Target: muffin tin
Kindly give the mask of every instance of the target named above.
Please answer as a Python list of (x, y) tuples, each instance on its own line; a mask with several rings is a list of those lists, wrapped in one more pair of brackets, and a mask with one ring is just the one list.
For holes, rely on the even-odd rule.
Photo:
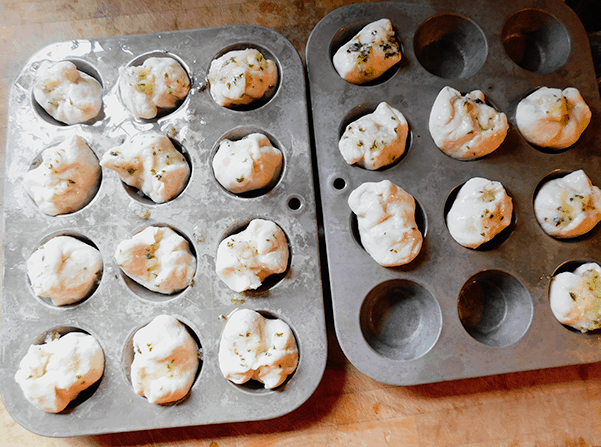
[[(558, 271), (569, 270), (586, 261), (601, 262), (601, 224), (584, 237), (561, 242), (545, 234), (534, 218), (533, 199), (538, 186), (549, 178), (583, 168), (595, 185), (601, 185), (600, 136), (600, 100), (586, 33), (575, 14), (561, 1), (488, 2), (433, 1), (359, 3), (335, 10), (320, 21), (311, 34), (305, 49), (326, 246), (336, 334), (344, 353), (359, 370), (382, 383), (410, 385), (588, 362), (601, 360), (599, 331), (582, 334), (555, 321), (549, 306), (548, 288), (552, 276)], [(407, 265), (390, 269), (378, 265), (361, 246), (356, 220), (347, 203), (348, 195), (363, 182), (377, 182), (388, 179), (416, 197), (417, 223), (425, 238), (420, 255)], [(458, 161), (443, 154), (434, 143), (428, 131), (429, 114), (437, 94), (447, 84), (464, 93), (480, 89), (490, 104), (507, 115), (511, 127), (504, 143), (489, 156), (473, 161)], [(515, 124), (515, 111), (519, 100), (539, 86), (578, 88), (592, 111), (592, 121), (578, 142), (569, 149), (555, 153), (531, 146), (522, 138)], [(511, 226), (489, 243), (474, 251), (453, 241), (444, 220), (460, 185), (476, 175), (501, 182), (513, 199), (514, 213)], [(337, 147), (346, 124), (373, 110), (383, 100), (405, 115), (410, 129), (406, 153), (395, 165), (374, 172), (346, 164)], [(365, 85), (353, 85), (343, 80), (334, 69), (331, 56), (366, 24), (382, 18), (390, 19), (402, 48), (403, 59), (379, 79)]]
[[(2, 342), (0, 380), (3, 402), (12, 417), (27, 429), (45, 436), (68, 436), (264, 419), (285, 415), (303, 403), (316, 389), (325, 368), (327, 351), (322, 286), (316, 279), (320, 274), (316, 211), (303, 61), (292, 44), (276, 31), (257, 26), (236, 26), (89, 40), (77, 40), (52, 44), (33, 55), (20, 72), (10, 90), (8, 113), (3, 243)], [(22, 188), (21, 177), (35, 164), (41, 151), (76, 133), (83, 136), (99, 159), (105, 151), (123, 142), (127, 136), (153, 129), (168, 135), (191, 164), (191, 177), (184, 191), (176, 199), (158, 206), (122, 183), (115, 172), (103, 168), (100, 189), (91, 202), (78, 212), (54, 217), (43, 215)], [(28, 402), (13, 378), (30, 344), (41, 343), (46, 335), (63, 333), (79, 330), (93, 335), (103, 347), (106, 360), (103, 378), (60, 414), (44, 413)], [(282, 386), (268, 392), (258, 382), (237, 386), (223, 378), (218, 365), (218, 342), (228, 315), (237, 308), (251, 308), (266, 316), (280, 318), (291, 326), (299, 349), (299, 367)], [(132, 338), (134, 332), (162, 313), (176, 317), (187, 326), (199, 345), (201, 366), (189, 396), (174, 405), (154, 405), (134, 393), (128, 374), (133, 355)], [(187, 239), (198, 262), (193, 286), (173, 295), (159, 295), (136, 284), (123, 275), (113, 256), (118, 243), (150, 225), (168, 225)], [(61, 234), (73, 235), (98, 248), (103, 257), (103, 273), (97, 289), (82, 303), (62, 308), (35, 296), (27, 278), (26, 261), (40, 243)], [(220, 240), (244, 228), (253, 217), (274, 220), (287, 235), (291, 257), (286, 273), (267, 280), (258, 290), (235, 294), (215, 275), (215, 257)], [(33, 101), (32, 84), (36, 69), (42, 60), (72, 60), (79, 69), (97, 78), (103, 86), (103, 110), (99, 117), (85, 124), (66, 126), (55, 121)], [(171, 56), (181, 63), (193, 81), (190, 93), (178, 108), (151, 120), (136, 119), (126, 110), (118, 95), (118, 67), (140, 63), (149, 56)], [(270, 190), (236, 197), (221, 187), (214, 177), (210, 162), (221, 138), (239, 138), (255, 130), (265, 133), (284, 154), (284, 166), (277, 184)], [(211, 60), (227, 51), (252, 46), (277, 63), (280, 78), (275, 94), (267, 101), (239, 109), (226, 109), (214, 103), (205, 82)]]

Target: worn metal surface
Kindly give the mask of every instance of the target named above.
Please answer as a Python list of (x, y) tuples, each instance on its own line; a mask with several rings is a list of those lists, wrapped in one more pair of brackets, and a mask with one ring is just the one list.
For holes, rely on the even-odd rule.
[[(300, 57), (289, 41), (273, 30), (256, 26), (234, 26), (121, 37), (55, 43), (34, 54), (23, 68), (10, 90), (7, 136), (3, 242), (3, 278), (0, 379), (3, 403), (15, 420), (31, 431), (47, 436), (63, 436), (266, 419), (286, 414), (301, 405), (315, 390), (324, 372), (327, 352), (323, 298), (320, 271), (304, 71)], [(173, 201), (158, 206), (132, 193), (111, 170), (103, 170), (100, 190), (90, 204), (76, 213), (53, 217), (43, 215), (23, 190), (20, 180), (42, 150), (75, 133), (84, 137), (99, 158), (106, 150), (121, 143), (126, 136), (152, 129), (162, 131), (179, 143), (192, 165), (191, 179), (184, 192)], [(30, 344), (37, 342), (48, 332), (74, 330), (84, 330), (97, 338), (104, 350), (106, 361), (104, 376), (92, 394), (58, 415), (44, 413), (26, 401), (13, 377)], [(254, 385), (236, 386), (222, 377), (217, 360), (219, 339), (228, 313), (244, 306), (287, 321), (296, 336), (300, 357), (297, 371), (279, 388), (271, 392)], [(174, 406), (155, 406), (133, 392), (127, 373), (131, 360), (131, 336), (135, 331), (161, 313), (173, 315), (188, 326), (202, 347), (201, 369), (188, 397)], [(73, 234), (95, 245), (101, 252), (104, 264), (101, 282), (92, 296), (80, 304), (60, 309), (34, 295), (27, 278), (26, 261), (40, 243), (57, 234)], [(193, 286), (176, 295), (164, 296), (146, 290), (124, 277), (112, 256), (118, 243), (148, 225), (169, 225), (189, 240), (198, 263)], [(215, 274), (215, 258), (219, 242), (233, 231), (241, 229), (252, 218), (273, 219), (287, 235), (292, 259), (285, 274), (256, 291), (239, 294), (231, 291)], [(166, 52), (181, 61), (193, 80), (191, 92), (178, 110), (154, 120), (134, 119), (121, 103), (116, 87), (118, 68), (150, 52), (156, 55)], [(42, 59), (75, 61), (79, 68), (98, 76), (103, 86), (104, 113), (91, 124), (64, 126), (54, 122), (34, 105), (31, 90), (34, 72)], [(251, 131), (263, 131), (284, 154), (284, 167), (280, 180), (272, 190), (256, 197), (237, 197), (225, 191), (214, 178), (210, 162), (218, 141), (224, 136), (239, 137)], [(277, 63), (281, 79), (273, 99), (260, 107), (249, 110), (228, 110), (214, 103), (204, 84), (211, 60), (226, 50), (252, 46)]]
[[(306, 57), (324, 227), (336, 333), (342, 349), (352, 363), (365, 374), (383, 383), (406, 385), (449, 380), (596, 361), (601, 360), (599, 332), (582, 334), (558, 324), (550, 311), (548, 293), (550, 278), (558, 268), (571, 268), (583, 261), (601, 261), (601, 231), (598, 226), (584, 237), (569, 241), (557, 241), (544, 233), (533, 216), (533, 198), (538, 185), (552, 173), (584, 169), (595, 185), (601, 185), (600, 101), (587, 36), (576, 15), (561, 1), (488, 2), (431, 1), (361, 3), (334, 10), (315, 27), (307, 44)], [(355, 220), (347, 203), (350, 192), (364, 182), (377, 182), (388, 178), (414, 196), (418, 204), (418, 225), (426, 237), (420, 254), (411, 264), (396, 268), (381, 268), (361, 247)], [(507, 114), (510, 130), (504, 143), (492, 155), (468, 163), (448, 158), (435, 145), (428, 131), (428, 117), (437, 94), (447, 84), (464, 93), (478, 88), (497, 109)], [(568, 150), (552, 154), (533, 147), (522, 138), (515, 124), (515, 110), (520, 99), (539, 86), (578, 88), (593, 112), (592, 121), (578, 142)], [(513, 225), (482, 249), (470, 250), (453, 241), (445, 225), (445, 215), (451, 204), (455, 188), (475, 176), (501, 181), (514, 201)], [(338, 149), (338, 141), (347, 122), (374, 108), (381, 100), (400, 110), (409, 122), (410, 134), (407, 153), (391, 168), (373, 172), (346, 164)], [(403, 59), (383, 80), (362, 86), (346, 83), (336, 72), (331, 61), (334, 51), (366, 24), (385, 17), (391, 20), (402, 46)]]

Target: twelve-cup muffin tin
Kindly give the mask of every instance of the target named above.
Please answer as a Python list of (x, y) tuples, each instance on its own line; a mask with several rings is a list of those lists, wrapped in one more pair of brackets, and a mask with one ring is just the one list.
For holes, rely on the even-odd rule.
[[(273, 418), (294, 410), (311, 395), (322, 378), (327, 354), (324, 311), (320, 272), (316, 215), (304, 71), (301, 59), (292, 44), (276, 31), (257, 26), (234, 26), (90, 40), (77, 40), (53, 44), (32, 55), (10, 89), (7, 133), (3, 244), (2, 342), (0, 380), (4, 405), (17, 422), (36, 433), (48, 436), (68, 436)], [(99, 159), (106, 150), (122, 143), (127, 136), (152, 130), (168, 135), (191, 163), (191, 177), (183, 193), (173, 200), (158, 206), (122, 183), (115, 172), (103, 168), (100, 190), (88, 205), (75, 213), (53, 217), (42, 214), (22, 188), (21, 177), (38, 162), (40, 152), (74, 134), (84, 137)], [(30, 344), (41, 343), (47, 334), (60, 334), (74, 330), (88, 332), (98, 340), (104, 351), (106, 363), (103, 378), (60, 414), (45, 413), (28, 402), (13, 378)], [(268, 392), (257, 381), (237, 386), (223, 378), (217, 362), (219, 339), (228, 315), (237, 308), (251, 308), (266, 316), (280, 318), (290, 325), (299, 347), (299, 367), (282, 386)], [(202, 364), (188, 397), (173, 405), (154, 405), (134, 393), (128, 374), (133, 355), (132, 334), (160, 314), (171, 314), (187, 326), (199, 345)], [(26, 261), (39, 245), (55, 235), (72, 235), (100, 249), (104, 269), (97, 289), (82, 303), (60, 308), (34, 294), (27, 277)], [(187, 239), (197, 262), (193, 285), (174, 295), (155, 294), (124, 276), (113, 257), (118, 243), (150, 225), (169, 226)], [(287, 235), (291, 258), (286, 273), (268, 278), (258, 290), (244, 293), (233, 293), (215, 274), (215, 257), (220, 240), (243, 229), (253, 217), (274, 220)], [(103, 109), (100, 116), (88, 123), (69, 126), (58, 124), (35, 103), (32, 94), (33, 77), (42, 60), (69, 60), (101, 82), (103, 89)], [(148, 56), (171, 56), (180, 62), (192, 80), (191, 92), (177, 109), (149, 121), (132, 117), (120, 100), (117, 85), (119, 66), (140, 65)], [(210, 162), (222, 138), (238, 139), (254, 131), (262, 132), (283, 152), (284, 166), (277, 184), (269, 190), (237, 197), (223, 189), (214, 177)], [(253, 47), (277, 64), (280, 78), (274, 95), (267, 101), (237, 109), (226, 109), (213, 102), (205, 81), (211, 61), (227, 51)]]
[[(545, 1), (497, 2), (417, 1), (356, 3), (329, 13), (314, 29), (306, 46), (306, 60), (335, 328), (342, 349), (351, 362), (365, 374), (386, 384), (409, 385), (596, 361), (601, 359), (599, 332), (583, 334), (559, 324), (550, 310), (548, 292), (551, 277), (558, 271), (571, 270), (585, 261), (601, 262), (601, 231), (598, 226), (587, 235), (563, 242), (546, 235), (535, 220), (532, 198), (542, 181), (582, 168), (596, 185), (601, 185), (600, 117), (601, 109), (587, 35), (575, 14), (563, 2)], [(403, 267), (385, 268), (376, 263), (361, 246), (356, 220), (347, 203), (348, 195), (363, 182), (377, 182), (388, 179), (415, 197), (417, 204), (416, 221), (425, 238), (419, 257)], [(506, 114), (511, 127), (505, 141), (493, 154), (475, 161), (458, 161), (443, 154), (435, 145), (428, 131), (429, 114), (438, 92), (447, 85), (464, 93), (481, 89), (489, 103)], [(540, 87), (577, 87), (592, 110), (592, 121), (578, 142), (569, 149), (555, 153), (528, 145), (516, 128), (515, 115), (517, 104), (525, 95)], [(501, 182), (514, 202), (512, 224), (492, 241), (474, 251), (457, 244), (446, 229), (445, 216), (460, 186), (476, 175)], [(372, 172), (346, 164), (338, 149), (338, 141), (346, 125), (375, 108), (382, 100), (401, 111), (409, 123), (410, 134), (405, 155), (391, 167)], [(382, 18), (390, 19), (402, 48), (403, 59), (379, 79), (364, 85), (351, 85), (338, 75), (332, 63), (333, 54), (365, 25)]]

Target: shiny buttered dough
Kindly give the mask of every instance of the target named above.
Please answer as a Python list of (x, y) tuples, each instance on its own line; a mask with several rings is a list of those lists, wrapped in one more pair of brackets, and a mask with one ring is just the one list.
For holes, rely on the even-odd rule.
[(115, 253), (115, 258), (119, 266), (128, 277), (150, 290), (165, 294), (170, 294), (180, 291), (193, 284), (193, 279), (196, 269), (196, 259), (192, 254), (188, 243), (185, 239), (168, 227), (162, 227), (150, 226), (134, 236), (119, 243)]
[(97, 158), (84, 139), (78, 136), (71, 136), (58, 145), (44, 150), (41, 155), (42, 161), (39, 166), (27, 172), (23, 178), (23, 186), (25, 190), (43, 213), (54, 216), (77, 211), (89, 203), (98, 190), (101, 176), (101, 169)]
[(467, 181), (461, 188), (447, 215), (447, 226), (452, 237), (460, 244), (469, 248), (475, 248), (491, 240), (511, 223), (513, 208), (512, 199), (507, 194), (501, 183), (477, 177)]
[(153, 132), (136, 134), (121, 145), (113, 148), (103, 154), (100, 164), (105, 167), (118, 173), (123, 182), (138, 189), (156, 203), (163, 203), (176, 197), (186, 187), (190, 174), (190, 168), (186, 159), (174, 146), (169, 137)]
[(555, 318), (560, 322), (583, 332), (594, 330), (601, 328), (601, 267), (595, 263), (588, 263), (580, 266), (573, 272), (561, 272), (552, 279), (550, 287), (550, 305)]
[(247, 228), (241, 232), (228, 237), (219, 244), (216, 262), (216, 272), (219, 278), (232, 290), (239, 292), (260, 287), (265, 278), (273, 274), (283, 273), (287, 268), (289, 253), (286, 237), (280, 227), (270, 220), (254, 219), (249, 224)]
[(96, 285), (100, 279), (103, 266), (101, 254), (97, 249), (73, 237), (67, 236), (56, 236), (41, 246), (27, 259), (27, 272), (34, 292), (37, 296), (50, 298), (56, 306), (62, 306), (76, 303), (86, 297)]
[(468, 160), (482, 157), (491, 153), (499, 147), (506, 137), (508, 130), (507, 116), (486, 104), (484, 95), (479, 89), (462, 96), (460, 92), (446, 85), (439, 93), (432, 107), (429, 119), (429, 131), (434, 141), (441, 151), (450, 157), (461, 160)]
[(44, 60), (38, 69), (35, 75), (33, 90), (35, 101), (50, 115), (58, 121), (68, 124), (84, 123), (94, 118), (99, 114), (102, 107), (102, 89), (100, 83), (94, 78), (78, 70), (72, 62), (66, 61), (55, 63)]
[(216, 178), (221, 185), (232, 193), (238, 194), (266, 187), (274, 182), (280, 174), (282, 166), (282, 154), (280, 150), (272, 146), (271, 142), (265, 135), (258, 133), (252, 133), (239, 140), (235, 141), (226, 139), (221, 141), (218, 149), (213, 159), (212, 165)]
[(131, 365), (131, 380), (134, 390), (138, 395), (146, 397), (150, 403), (163, 404), (178, 401), (187, 395), (194, 381), (199, 362), (199, 353), (197, 344), (184, 325), (174, 317), (166, 315), (158, 315), (150, 323), (136, 332), (133, 338), (134, 359)]
[(347, 81), (354, 84), (362, 84), (378, 78), (394, 65), (401, 60), (401, 49), (395, 37), (395, 33), (390, 20), (383, 18), (367, 25), (348, 42), (338, 49), (333, 58), (334, 67), (340, 76)]
[(563, 90), (556, 88), (541, 87), (537, 90), (519, 102), (516, 112), (516, 122), (519, 130), (527, 141), (537, 146), (554, 149), (563, 149), (573, 145), (580, 137), (590, 122), (591, 118), (591, 112), (577, 88), (570, 87)]
[(229, 316), (221, 337), (219, 349), (219, 366), (225, 378), (237, 384), (242, 384), (252, 379), (262, 382), (266, 389), (272, 389), (282, 384), (290, 374), (295, 371), (298, 361), (298, 352), (293, 334), (289, 326), (281, 320), (264, 318), (260, 313), (246, 309), (236, 311)]
[(582, 169), (571, 173), (564, 177), (548, 181), (539, 190), (534, 201), (534, 209), (537, 220), (546, 233), (556, 238), (570, 238), (583, 235), (593, 229), (601, 219), (601, 191), (598, 187), (593, 185)]
[(27, 353), (21, 361), (15, 379), (21, 388), (27, 400), (39, 409), (51, 413), (58, 413), (65, 409), (71, 401), (75, 399), (80, 392), (94, 384), (102, 377), (104, 370), (104, 354), (101, 347), (94, 337), (83, 333), (71, 332), (57, 339), (49, 340), (40, 345), (31, 345)]
[(137, 117), (147, 119), (154, 118), (159, 111), (173, 109), (179, 101), (186, 97), (190, 89), (190, 80), (184, 68), (177, 61), (170, 57), (152, 57), (145, 60), (143, 65), (123, 67), (119, 68), (119, 87), (122, 100), (131, 113)]
[(339, 149), (343, 157), (348, 164), (355, 164), (369, 170), (375, 170), (391, 164), (401, 156), (405, 150), (408, 131), (408, 124), (401, 112), (382, 101), (373, 113), (361, 117), (347, 126), (339, 142)]
[(367, 182), (361, 185), (351, 193), (348, 199), (348, 203), (351, 209), (357, 216), (358, 225), (361, 242), (368, 254), (382, 266), (389, 267), (403, 265), (412, 261), (419, 253), (422, 247), (423, 237), (417, 226), (415, 219), (415, 213), (416, 207), (414, 198), (404, 190), (387, 180), (376, 183)]
[(274, 61), (266, 59), (258, 50), (250, 48), (248, 49), (231, 51), (212, 61), (208, 76), (210, 93), (216, 103), (225, 107), (248, 104), (270, 94), (278, 82), (278, 70)]

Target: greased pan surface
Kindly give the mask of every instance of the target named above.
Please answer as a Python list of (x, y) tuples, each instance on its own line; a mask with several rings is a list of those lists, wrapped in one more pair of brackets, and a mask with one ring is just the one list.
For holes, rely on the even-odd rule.
[[(335, 10), (315, 27), (305, 48), (330, 282), (336, 331), (341, 347), (351, 362), (365, 374), (387, 384), (408, 385), (589, 362), (600, 361), (599, 333), (580, 334), (557, 323), (550, 310), (548, 294), (550, 279), (557, 269), (572, 267), (584, 261), (601, 262), (601, 231), (598, 226), (586, 236), (563, 242), (547, 236), (535, 220), (533, 205), (534, 192), (542, 180), (555, 173), (584, 169), (595, 185), (601, 185), (600, 146), (600, 102), (587, 37), (576, 15), (564, 3), (549, 1), (492, 2), (411, 1), (355, 4)], [(378, 265), (361, 246), (356, 221), (347, 203), (348, 195), (363, 182), (377, 182), (388, 179), (414, 196), (418, 205), (417, 222), (425, 236), (420, 255), (408, 265), (391, 269)], [(478, 89), (484, 93), (488, 102), (507, 115), (511, 127), (504, 143), (491, 155), (474, 161), (459, 161), (446, 156), (437, 148), (428, 131), (429, 114), (438, 92), (447, 85), (465, 93)], [(518, 101), (539, 86), (578, 88), (592, 112), (592, 121), (576, 145), (560, 153), (548, 153), (531, 146), (522, 138), (514, 122)], [(445, 213), (452, 202), (454, 189), (476, 175), (501, 182), (514, 201), (513, 225), (482, 249), (470, 250), (455, 242), (446, 228)], [(406, 154), (393, 167), (371, 172), (345, 163), (338, 149), (338, 141), (346, 125), (366, 112), (371, 112), (381, 100), (400, 110), (408, 121), (410, 136)], [(402, 48), (402, 62), (379, 80), (363, 86), (347, 83), (336, 73), (331, 56), (366, 24), (382, 18), (390, 19)]]
[[(12, 86), (9, 97), (3, 247), (4, 285), (2, 299), (2, 340), (0, 384), (4, 404), (16, 421), (31, 431), (48, 436), (68, 436), (180, 426), (266, 419), (286, 414), (301, 405), (315, 390), (325, 369), (326, 353), (325, 323), (320, 271), (303, 64), (293, 45), (273, 29), (251, 26), (226, 27), (57, 43), (44, 48), (31, 57)], [(147, 130), (159, 130), (178, 142), (191, 164), (192, 176), (184, 192), (174, 200), (157, 206), (126, 189), (114, 171), (103, 169), (100, 190), (90, 204), (76, 213), (53, 217), (43, 215), (22, 188), (21, 179), (42, 150), (74, 134), (82, 135), (99, 159), (106, 150), (121, 143), (126, 136)], [(40, 341), (48, 332), (64, 332), (75, 329), (85, 331), (97, 338), (105, 353), (105, 374), (91, 395), (57, 415), (42, 412), (28, 402), (13, 377), (30, 344)], [(293, 328), (299, 350), (299, 366), (289, 380), (272, 392), (253, 385), (236, 386), (223, 378), (217, 362), (219, 340), (228, 315), (237, 308), (249, 308), (284, 320)], [(153, 405), (134, 393), (128, 375), (133, 353), (131, 343), (132, 334), (159, 314), (170, 314), (189, 326), (202, 350), (201, 370), (187, 398), (172, 406)], [(26, 261), (40, 243), (57, 234), (72, 234), (94, 244), (103, 256), (103, 273), (99, 286), (91, 297), (78, 305), (59, 308), (35, 296), (27, 279)], [(186, 237), (198, 261), (193, 285), (177, 295), (163, 296), (138, 287), (123, 275), (113, 257), (118, 243), (149, 225), (168, 225)], [(287, 235), (291, 258), (287, 272), (257, 291), (239, 294), (230, 290), (215, 274), (215, 257), (220, 240), (245, 226), (252, 217), (274, 220)], [(118, 68), (147, 55), (170, 55), (183, 63), (192, 81), (191, 93), (177, 110), (156, 120), (135, 119), (123, 106), (117, 90)], [(43, 60), (73, 60), (80, 69), (98, 77), (102, 84), (104, 106), (100, 118), (89, 124), (61, 126), (34, 106), (31, 87), (36, 69)], [(221, 137), (239, 138), (253, 131), (263, 131), (284, 154), (284, 168), (276, 187), (257, 197), (237, 197), (225, 191), (215, 180), (211, 166), (212, 156)], [(211, 60), (227, 50), (255, 47), (277, 63), (280, 79), (274, 98), (259, 107), (242, 110), (229, 110), (214, 103), (204, 84)]]

